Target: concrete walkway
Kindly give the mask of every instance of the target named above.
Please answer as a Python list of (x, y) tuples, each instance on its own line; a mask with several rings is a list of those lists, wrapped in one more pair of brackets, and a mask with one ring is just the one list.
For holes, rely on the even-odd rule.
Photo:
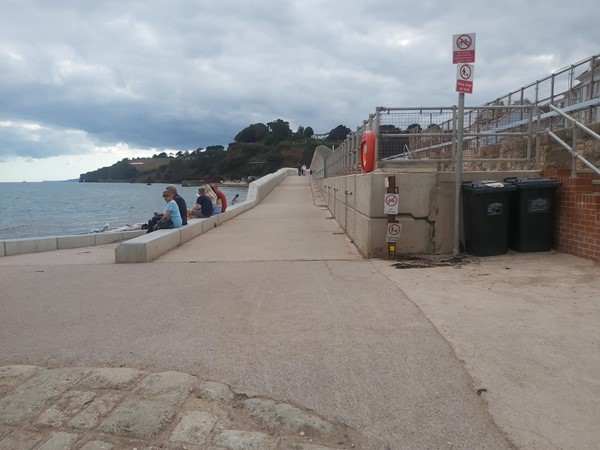
[[(560, 328), (537, 325), (534, 332), (553, 337), (536, 347), (537, 357), (527, 359), (525, 350), (510, 359), (510, 349), (526, 340), (505, 340), (505, 335), (529, 335), (528, 324), (550, 316), (536, 313), (536, 305), (549, 312), (559, 304), (544, 305), (548, 294), (573, 289), (570, 283), (527, 283), (527, 271), (538, 270), (540, 260), (563, 265), (562, 255), (543, 254), (511, 259), (473, 259), (471, 265), (400, 271), (388, 261), (363, 260), (324, 208), (314, 203), (307, 177), (290, 177), (260, 205), (149, 264), (115, 265), (113, 245), (0, 258), (0, 367), (0, 394), (0, 450), (19, 440), (33, 443), (28, 448), (145, 448), (153, 445), (168, 448), (283, 448), (313, 450), (328, 448), (407, 449), (482, 448), (548, 448), (549, 441), (558, 448), (583, 448), (600, 437), (588, 424), (598, 413), (598, 330), (587, 324), (600, 318), (598, 300), (598, 267), (578, 259), (571, 273), (583, 286), (568, 315), (569, 340), (562, 339)], [(512, 327), (516, 311), (503, 305), (502, 286), (514, 284), (505, 265), (525, 277), (522, 286), (529, 304), (519, 327)], [(571, 372), (552, 372), (554, 347), (566, 351), (581, 337), (588, 343), (582, 347), (588, 363)], [(514, 424), (536, 416), (541, 409), (569, 396), (580, 408), (575, 418), (553, 410), (520, 428)], [(514, 399), (527, 389), (550, 401), (533, 404)], [(76, 419), (90, 408), (98, 413), (86, 428)], [(470, 311), (476, 305), (473, 290), (486, 300), (487, 310)], [(568, 375), (564, 395), (547, 389)], [(483, 273), (491, 273), (495, 295), (487, 295)], [(502, 390), (518, 384), (509, 396)], [(505, 357), (494, 356), (497, 344)], [(556, 420), (565, 425), (557, 431)]]

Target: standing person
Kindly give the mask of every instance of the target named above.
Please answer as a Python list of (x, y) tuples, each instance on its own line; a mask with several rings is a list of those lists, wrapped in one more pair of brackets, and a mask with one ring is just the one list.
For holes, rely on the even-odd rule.
[(162, 195), (164, 200), (167, 202), (163, 213), (155, 212), (153, 217), (149, 220), (147, 233), (160, 229), (165, 229), (178, 228), (182, 226), (182, 218), (177, 204), (173, 198), (175, 194), (170, 190), (165, 190)]
[[(227, 205), (227, 200), (225, 195), (221, 190), (220, 192), (219, 186), (215, 184), (211, 186), (220, 201), (221, 209), (222, 213), (226, 211)], [(219, 202), (216, 203), (219, 204)]]
[(188, 214), (201, 218), (206, 218), (211, 216), (213, 212), (213, 204), (211, 200), (208, 196), (206, 187), (203, 186), (198, 189), (198, 196), (195, 204), (192, 208), (188, 209)]
[(239, 194), (236, 194), (231, 201), (231, 204), (234, 205), (238, 203), (239, 201)]
[(303, 164), (301, 169), (302, 171), (302, 175), (306, 175), (307, 167), (305, 164)]
[(301, 176), (302, 174), (302, 167), (299, 163), (297, 168), (298, 172), (298, 176)]
[(187, 205), (184, 199), (179, 195), (178, 194), (176, 187), (172, 185), (168, 185), (165, 189), (172, 191), (174, 195), (174, 199), (177, 204), (179, 208), (180, 214), (182, 218), (182, 224), (183, 226), (187, 225)]

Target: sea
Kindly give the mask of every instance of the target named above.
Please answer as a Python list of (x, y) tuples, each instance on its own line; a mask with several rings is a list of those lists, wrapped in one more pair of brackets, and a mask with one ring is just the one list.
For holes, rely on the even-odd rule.
[[(123, 231), (138, 229), (151, 218), (154, 211), (164, 211), (165, 202), (161, 196), (167, 184), (154, 183), (150, 185), (139, 183), (82, 183), (71, 181), (46, 181), (40, 182), (0, 183), (0, 240), (51, 236), (74, 235), (98, 232)], [(234, 196), (239, 193), (239, 202), (246, 200), (248, 189), (246, 185), (230, 187), (224, 186), (219, 188), (226, 196), (229, 204)], [(190, 208), (195, 202), (197, 197), (198, 187), (183, 187), (176, 185), (178, 192), (186, 201)]]

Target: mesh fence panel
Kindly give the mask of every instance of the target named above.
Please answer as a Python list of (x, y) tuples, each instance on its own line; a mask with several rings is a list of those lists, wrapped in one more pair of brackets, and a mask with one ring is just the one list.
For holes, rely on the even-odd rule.
[[(452, 161), (454, 157), (457, 120), (463, 120), (464, 133), (463, 160), (482, 161), (497, 159), (507, 161), (521, 159), (531, 162), (531, 139), (538, 133), (567, 126), (565, 119), (552, 113), (548, 105), (552, 104), (561, 109), (570, 107), (570, 115), (584, 124), (600, 120), (600, 106), (597, 100), (600, 96), (600, 55), (596, 55), (583, 61), (562, 69), (543, 79), (506, 94), (480, 107), (466, 109), (463, 117), (455, 119), (456, 107), (422, 108), (380, 108), (340, 145), (328, 159), (327, 165), (331, 174), (360, 173), (360, 154), (359, 143), (364, 130), (374, 130), (377, 135), (378, 161), (421, 160)], [(541, 130), (536, 129), (538, 117), (541, 121)]]

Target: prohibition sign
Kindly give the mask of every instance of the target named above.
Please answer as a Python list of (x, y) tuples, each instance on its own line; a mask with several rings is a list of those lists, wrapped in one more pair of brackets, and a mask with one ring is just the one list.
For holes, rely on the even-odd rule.
[(471, 68), (469, 64), (464, 64), (460, 67), (459, 71), (460, 77), (465, 80), (469, 80), (472, 76), (472, 72)]
[(457, 37), (456, 42), (456, 46), (461, 50), (467, 50), (471, 47), (472, 43), (472, 41), (471, 36), (467, 34), (464, 34)]
[(400, 236), (401, 228), (401, 224), (397, 223), (388, 223), (387, 226), (387, 241), (390, 242), (398, 242)]
[(395, 194), (387, 194), (385, 198), (385, 202), (388, 206), (393, 207), (398, 203), (398, 196)]
[(453, 47), (453, 64), (468, 63), (475, 63), (475, 40), (476, 36), (475, 33), (464, 33), (462, 34), (455, 34), (452, 41)]

